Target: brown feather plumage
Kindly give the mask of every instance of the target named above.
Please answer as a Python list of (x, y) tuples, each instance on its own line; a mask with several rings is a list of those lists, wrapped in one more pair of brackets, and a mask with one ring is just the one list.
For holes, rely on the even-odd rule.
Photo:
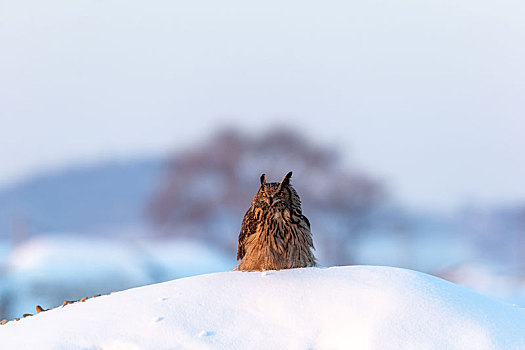
[(261, 185), (244, 217), (239, 235), (237, 255), (237, 260), (241, 260), (237, 268), (238, 270), (251, 271), (273, 270), (315, 266), (316, 262), (313, 252), (314, 248), (309, 220), (302, 214), (300, 197), (290, 183), (292, 172), (288, 172), (280, 183), (266, 183), (266, 178), (264, 174), (260, 177)]

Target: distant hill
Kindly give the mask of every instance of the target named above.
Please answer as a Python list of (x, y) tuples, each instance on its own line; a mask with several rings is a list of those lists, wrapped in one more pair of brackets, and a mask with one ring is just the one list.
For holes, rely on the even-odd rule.
[(9, 235), (13, 226), (29, 234), (53, 231), (70, 231), (81, 232), (92, 231), (98, 228), (141, 223), (143, 220), (144, 208), (159, 180), (163, 159), (154, 157), (134, 160), (120, 161), (110, 161), (89, 166), (73, 167), (56, 172), (40, 175), (7, 188), (0, 190), (0, 237)]

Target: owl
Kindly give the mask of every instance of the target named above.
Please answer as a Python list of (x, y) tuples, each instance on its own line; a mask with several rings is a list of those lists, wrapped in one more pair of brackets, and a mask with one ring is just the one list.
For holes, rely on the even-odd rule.
[(313, 252), (314, 248), (309, 220), (302, 214), (300, 197), (290, 183), (292, 172), (288, 172), (280, 183), (267, 183), (265, 174), (261, 174), (260, 181), (261, 185), (243, 219), (238, 241), (237, 260), (241, 260), (236, 270), (249, 271), (275, 270), (314, 266), (316, 262)]

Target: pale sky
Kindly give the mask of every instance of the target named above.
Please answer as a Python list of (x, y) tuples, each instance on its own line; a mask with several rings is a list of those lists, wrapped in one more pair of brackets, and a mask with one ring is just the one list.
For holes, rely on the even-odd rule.
[(215, 126), (231, 124), (253, 132), (283, 123), (299, 128), (316, 141), (343, 148), (348, 161), (385, 180), (393, 195), (412, 208), (452, 209), (465, 203), (517, 201), (525, 197), (525, 4), (522, 0), (410, 1), (178, 1), (82, 0), (74, 1), (0, 0), (0, 185), (5, 186), (45, 169), (61, 168), (73, 163), (167, 152), (203, 140)]

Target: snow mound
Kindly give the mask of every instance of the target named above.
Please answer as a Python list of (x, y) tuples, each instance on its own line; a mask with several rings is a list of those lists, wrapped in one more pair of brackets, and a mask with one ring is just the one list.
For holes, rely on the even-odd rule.
[(137, 288), (47, 311), (0, 327), (0, 349), (259, 349), (525, 349), (525, 309), (499, 302), (449, 282), (421, 273), (397, 268), (366, 266), (313, 268), (260, 272), (224, 272), (185, 278), (164, 283)]
[(60, 304), (65, 300), (76, 300), (88, 295), (111, 292), (173, 279), (206, 273), (230, 270), (234, 263), (234, 258), (205, 243), (188, 239), (132, 239), (122, 240), (97, 236), (91, 237), (63, 234), (51, 234), (32, 238), (13, 248), (7, 256), (4, 269), (0, 271), (0, 318), (17, 317), (34, 309), (37, 303), (47, 308)]

